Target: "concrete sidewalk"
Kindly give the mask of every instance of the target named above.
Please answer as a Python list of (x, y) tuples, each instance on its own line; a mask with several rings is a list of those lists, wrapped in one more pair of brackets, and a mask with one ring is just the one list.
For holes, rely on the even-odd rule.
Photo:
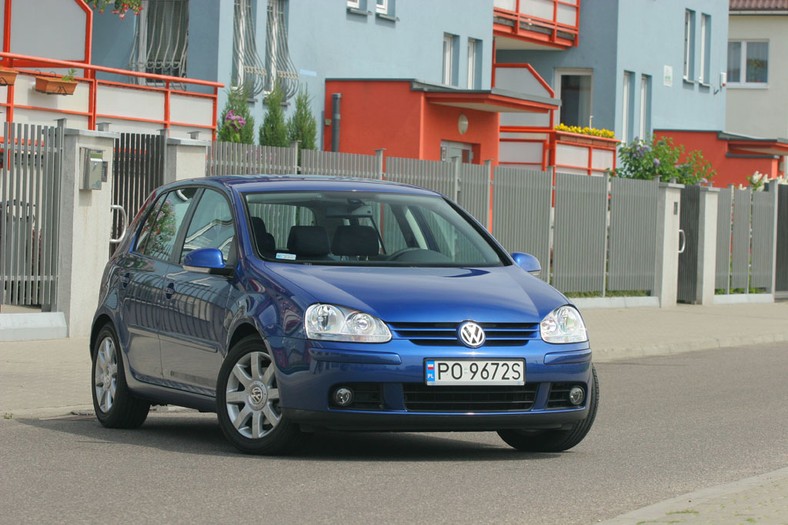
[[(703, 306), (681, 305), (671, 308), (630, 308), (622, 309), (588, 308), (583, 310), (596, 362), (603, 362), (708, 349), (785, 341), (788, 352), (788, 301), (769, 304), (750, 304)], [(54, 416), (92, 409), (90, 389), (90, 361), (87, 338), (16, 342), (0, 341), (0, 415), (7, 418), (21, 418)], [(686, 495), (615, 518), (608, 524), (641, 523), (761, 523), (788, 524), (788, 468), (766, 475)]]

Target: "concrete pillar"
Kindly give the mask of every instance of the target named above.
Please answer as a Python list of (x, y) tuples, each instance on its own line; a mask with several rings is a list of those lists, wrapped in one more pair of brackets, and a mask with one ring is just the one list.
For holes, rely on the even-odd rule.
[(167, 138), (166, 143), (164, 178), (164, 184), (178, 180), (197, 178), (206, 176), (206, 166), (208, 149), (210, 146), (210, 142), (191, 139)]
[[(56, 300), (52, 309), (57, 312), (64, 312), (68, 337), (83, 337), (89, 335), (92, 318), (97, 307), (100, 283), (104, 268), (108, 259), (112, 220), (111, 206), (112, 202), (112, 166), (114, 141), (119, 136), (115, 133), (70, 129), (64, 131), (63, 163), (59, 220), (58, 261), (58, 276)], [(87, 168), (89, 151), (100, 151), (106, 164), (107, 181), (96, 184), (95, 189), (81, 189), (85, 186), (83, 179)]]
[(698, 291), (697, 304), (710, 305), (714, 302), (715, 288), (716, 264), (717, 224), (719, 188), (701, 188), (699, 212), (700, 216), (698, 242)]
[(677, 302), (679, 242), (680, 215), (681, 185), (673, 184), (660, 184), (658, 203), (658, 215), (657, 222), (659, 227), (657, 234), (657, 254), (655, 291), (659, 301), (660, 307), (666, 307), (675, 306)]

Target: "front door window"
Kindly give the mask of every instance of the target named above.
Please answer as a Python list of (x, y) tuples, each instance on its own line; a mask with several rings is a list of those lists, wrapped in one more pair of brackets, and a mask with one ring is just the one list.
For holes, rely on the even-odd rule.
[(591, 72), (571, 72), (569, 73), (559, 73), (558, 79), (561, 102), (560, 115), (560, 122), (569, 126), (578, 126), (583, 127), (592, 125), (591, 99), (592, 77)]

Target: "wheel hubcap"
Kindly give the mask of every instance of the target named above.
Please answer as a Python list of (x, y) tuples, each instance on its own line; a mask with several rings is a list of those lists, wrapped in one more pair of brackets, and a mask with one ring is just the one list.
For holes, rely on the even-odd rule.
[(226, 410), (230, 420), (237, 431), (246, 438), (257, 439), (264, 437), (272, 431), (278, 424), (281, 418), (281, 412), (279, 408), (279, 395), (274, 372), (274, 368), (268, 355), (263, 352), (252, 352), (241, 357), (233, 368), (228, 379), (226, 390)]
[(117, 389), (117, 375), (118, 369), (116, 348), (112, 337), (105, 337), (101, 342), (97, 351), (94, 378), (94, 389), (98, 408), (105, 413), (109, 412), (113, 407)]

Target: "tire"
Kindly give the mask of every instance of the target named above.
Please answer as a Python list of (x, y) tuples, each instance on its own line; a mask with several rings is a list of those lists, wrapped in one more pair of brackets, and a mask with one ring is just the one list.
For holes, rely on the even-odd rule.
[(100, 331), (92, 352), (92, 396), (95, 413), (98, 420), (104, 427), (130, 429), (137, 428), (143, 424), (149, 412), (150, 404), (133, 396), (129, 390), (127, 385), (121, 352), (116, 333), (111, 325), (105, 325)]
[(564, 430), (531, 431), (523, 430), (502, 430), (498, 431), (499, 436), (510, 446), (520, 451), (529, 452), (560, 452), (570, 449), (580, 443), (585, 437), (593, 425), (597, 412), (599, 400), (599, 387), (596, 369), (592, 366), (593, 384), (589, 401), (589, 411), (586, 418), (575, 423), (570, 429)]
[(268, 350), (262, 341), (256, 336), (250, 336), (240, 341), (229, 353), (220, 370), (217, 383), (217, 416), (220, 427), (226, 438), (239, 450), (247, 454), (275, 455), (291, 452), (303, 442), (304, 435), (297, 426), (284, 417), (279, 406), (279, 394), (274, 365)]

